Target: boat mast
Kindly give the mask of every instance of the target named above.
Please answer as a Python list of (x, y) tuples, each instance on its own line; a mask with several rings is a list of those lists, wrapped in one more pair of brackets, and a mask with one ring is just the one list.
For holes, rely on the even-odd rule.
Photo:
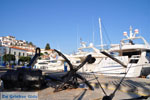
[(102, 51), (103, 49), (103, 41), (102, 36), (101, 23), (101, 19), (99, 17), (99, 22), (100, 34), (101, 46)]
[(95, 35), (94, 30), (94, 19), (92, 20), (93, 22), (92, 21), (93, 27), (93, 45), (94, 43), (94, 33)]
[(77, 36), (76, 45), (77, 43), (76, 48), (78, 52), (78, 33), (79, 35), (78, 30), (79, 32), (78, 28), (78, 24), (77, 27)]

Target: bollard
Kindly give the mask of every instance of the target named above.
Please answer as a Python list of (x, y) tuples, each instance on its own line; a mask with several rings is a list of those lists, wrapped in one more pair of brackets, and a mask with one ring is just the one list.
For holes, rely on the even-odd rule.
[(67, 72), (67, 69), (66, 62), (64, 62), (64, 72)]
[(14, 68), (14, 65), (10, 66), (13, 68)]

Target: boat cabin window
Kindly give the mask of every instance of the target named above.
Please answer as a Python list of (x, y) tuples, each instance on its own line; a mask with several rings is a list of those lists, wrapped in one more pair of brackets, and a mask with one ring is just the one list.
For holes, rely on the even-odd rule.
[(150, 51), (146, 51), (146, 57), (148, 60), (149, 62), (150, 60)]
[(53, 60), (51, 61), (49, 62), (51, 63), (57, 63), (57, 60)]
[(119, 52), (111, 52), (109, 53), (113, 56), (119, 56), (120, 55)]
[(139, 59), (131, 59), (129, 63), (137, 63)]
[(48, 63), (41, 62), (41, 63), (38, 64), (43, 64), (47, 65)]
[(133, 55), (140, 55), (141, 53), (141, 51), (134, 51), (130, 52), (123, 52), (122, 55), (124, 56), (128, 56), (129, 58)]
[(80, 61), (76, 61), (76, 63), (82, 63)]

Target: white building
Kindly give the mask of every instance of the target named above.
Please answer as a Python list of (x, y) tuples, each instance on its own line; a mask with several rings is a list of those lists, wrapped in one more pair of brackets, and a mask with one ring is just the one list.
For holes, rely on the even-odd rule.
[(15, 37), (11, 36), (8, 36), (4, 37), (0, 37), (0, 41), (2, 46), (6, 46), (15, 45), (16, 43), (17, 42)]
[(2, 59), (5, 54), (11, 54), (15, 55), (16, 59), (16, 64), (17, 64), (20, 57), (21, 56), (31, 56), (31, 57), (35, 54), (35, 50), (36, 46), (32, 45), (30, 45), (24, 40), (15, 40), (17, 39), (13, 36), (7, 36), (3, 37), (0, 37), (0, 64), (3, 64), (4, 63), (3, 59)]
[(6, 36), (4, 37), (0, 37), (0, 46), (4, 46), (8, 47), (13, 46), (25, 49), (35, 50), (36, 46), (32, 45), (30, 45), (24, 40), (15, 40), (17, 39), (13, 36)]
[(17, 64), (20, 56), (30, 56), (30, 57), (34, 56), (35, 52), (34, 54), (35, 51), (27, 50), (29, 49), (24, 49), (16, 47), (6, 47), (2, 46), (1, 48), (0, 46), (0, 64), (3, 64), (4, 63), (3, 59), (2, 59), (5, 54), (11, 54), (15, 55), (16, 60), (15, 63)]

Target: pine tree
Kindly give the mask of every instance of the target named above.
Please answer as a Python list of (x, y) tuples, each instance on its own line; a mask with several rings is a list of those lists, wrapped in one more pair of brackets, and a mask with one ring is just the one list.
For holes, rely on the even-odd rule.
[(33, 43), (31, 42), (29, 42), (29, 45), (33, 46)]
[(49, 50), (50, 48), (49, 42), (48, 44), (47, 42), (45, 49), (45, 50)]

